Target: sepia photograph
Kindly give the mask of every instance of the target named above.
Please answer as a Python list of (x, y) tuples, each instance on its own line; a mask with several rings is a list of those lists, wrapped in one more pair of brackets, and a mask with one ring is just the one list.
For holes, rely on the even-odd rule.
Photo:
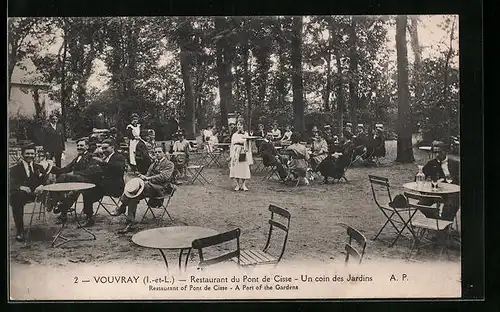
[(204, 16), (8, 17), (8, 50), (8, 289), (10, 301), (55, 300), (132, 300), (454, 298), (462, 297), (462, 243), (460, 167), (460, 113), (459, 15), (308, 15), (300, 16)]

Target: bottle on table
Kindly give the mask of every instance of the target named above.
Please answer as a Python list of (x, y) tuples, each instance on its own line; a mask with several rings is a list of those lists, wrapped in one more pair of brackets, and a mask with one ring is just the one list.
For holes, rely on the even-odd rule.
[(415, 182), (416, 180), (417, 187), (422, 187), (424, 185), (425, 181), (425, 176), (423, 172), (423, 166), (420, 166), (419, 164), (418, 169), (419, 170), (418, 173), (416, 175)]

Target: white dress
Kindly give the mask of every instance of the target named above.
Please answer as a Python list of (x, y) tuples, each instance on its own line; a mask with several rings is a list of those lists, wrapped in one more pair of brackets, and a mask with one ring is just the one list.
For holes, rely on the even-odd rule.
[(130, 124), (128, 126), (127, 124), (127, 129), (131, 128), (132, 132), (132, 134), (134, 138), (130, 140), (129, 145), (129, 160), (131, 165), (136, 165), (135, 152), (136, 154), (136, 147), (139, 141), (140, 135), (140, 125), (138, 124), (134, 126)]
[[(231, 141), (230, 152), (230, 178), (245, 179), (251, 179), (250, 169), (250, 165), (253, 164), (252, 152), (247, 140), (248, 132), (241, 134), (237, 132), (232, 135)], [(239, 161), (239, 154), (242, 152), (246, 152), (246, 161)]]

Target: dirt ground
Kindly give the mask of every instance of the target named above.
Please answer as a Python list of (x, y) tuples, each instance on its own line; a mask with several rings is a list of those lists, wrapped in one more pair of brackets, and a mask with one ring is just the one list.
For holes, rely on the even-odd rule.
[[(389, 177), (393, 195), (404, 192), (401, 185), (412, 180), (417, 170), (416, 164), (424, 164), (428, 156), (423, 151), (415, 150), (416, 163), (403, 165), (394, 163), (396, 148), (396, 141), (386, 141), (387, 156), (382, 162), (382, 166), (374, 168), (362, 167), (350, 168), (347, 172), (348, 183), (343, 182), (324, 186), (319, 179), (309, 186), (292, 187), (284, 185), (277, 181), (263, 180), (263, 174), (253, 176), (248, 185), (250, 192), (234, 192), (232, 182), (228, 179), (228, 168), (206, 168), (204, 174), (211, 182), (210, 186), (192, 185), (180, 185), (169, 205), (169, 212), (175, 221), (165, 220), (162, 226), (185, 225), (208, 227), (221, 232), (237, 227), (241, 228), (241, 248), (264, 247), (268, 229), (269, 203), (288, 209), (292, 214), (289, 239), (283, 261), (315, 260), (325, 262), (344, 258), (344, 245), (346, 241), (346, 230), (339, 223), (347, 224), (360, 230), (368, 239), (366, 254), (367, 261), (375, 259), (400, 259), (406, 262), (411, 240), (402, 237), (391, 249), (382, 239), (392, 239), (393, 234), (383, 235), (377, 241), (372, 239), (386, 219), (373, 202), (368, 174)], [(131, 240), (132, 234), (118, 235), (116, 231), (124, 225), (125, 216), (111, 217), (101, 208), (96, 218), (96, 224), (91, 230), (98, 236), (96, 241), (74, 242), (55, 248), (51, 248), (51, 241), (58, 228), (54, 213), (47, 213), (47, 221), (34, 219), (33, 242), (28, 246), (15, 241), (13, 220), (10, 216), (10, 253), (11, 263), (16, 266), (29, 265), (63, 266), (78, 263), (96, 265), (124, 261), (131, 263), (145, 261), (157, 261), (158, 266), (163, 266), (161, 257), (157, 251), (136, 246)], [(420, 262), (437, 261), (439, 250), (428, 248), (411, 260)], [(460, 248), (458, 244), (442, 256), (449, 261), (460, 264)], [(76, 150), (74, 143), (67, 143), (67, 163), (73, 158)], [(139, 226), (138, 231), (158, 226), (156, 222), (147, 222)], [(141, 217), (145, 210), (145, 205), (141, 203), (136, 217)], [(26, 205), (26, 212), (31, 211), (31, 205)], [(176, 252), (168, 256), (175, 260)], [(30, 218), (26, 213), (26, 227)]]

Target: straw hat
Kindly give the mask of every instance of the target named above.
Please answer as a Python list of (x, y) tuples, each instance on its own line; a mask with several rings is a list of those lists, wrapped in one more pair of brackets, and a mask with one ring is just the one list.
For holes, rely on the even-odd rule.
[(139, 196), (142, 192), (144, 188), (145, 184), (143, 180), (139, 178), (132, 178), (132, 179), (128, 181), (124, 188), (124, 195), (129, 198), (135, 198)]

